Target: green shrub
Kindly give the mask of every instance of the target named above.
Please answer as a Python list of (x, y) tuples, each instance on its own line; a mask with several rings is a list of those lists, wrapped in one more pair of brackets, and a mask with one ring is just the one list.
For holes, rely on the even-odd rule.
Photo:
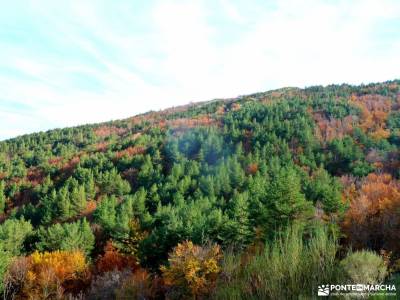
[(340, 266), (343, 273), (344, 279), (347, 280), (347, 283), (362, 284), (375, 284), (383, 282), (387, 274), (387, 268), (384, 262), (383, 258), (371, 251), (362, 250), (364, 251), (358, 251), (350, 254), (340, 262)]

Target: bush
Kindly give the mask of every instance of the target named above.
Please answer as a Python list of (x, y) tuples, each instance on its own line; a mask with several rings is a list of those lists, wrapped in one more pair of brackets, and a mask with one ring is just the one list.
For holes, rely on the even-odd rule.
[(136, 260), (133, 256), (121, 254), (113, 245), (112, 242), (108, 242), (105, 247), (105, 251), (103, 255), (99, 257), (96, 263), (96, 268), (97, 272), (102, 273), (111, 271), (115, 270), (119, 270), (128, 269), (133, 271), (138, 265)]
[(226, 254), (222, 266), (222, 275), (217, 284), (217, 288), (214, 299), (289, 299), (301, 297), (311, 297), (319, 284), (327, 282), (334, 283), (337, 278), (337, 268), (335, 258), (338, 248), (338, 243), (334, 236), (330, 236), (327, 229), (322, 227), (317, 227), (308, 239), (304, 239), (305, 233), (298, 225), (287, 229), (283, 235), (272, 243), (266, 245), (264, 250), (253, 255)]
[(220, 270), (219, 261), (222, 256), (219, 246), (215, 245), (206, 247), (202, 247), (195, 245), (190, 241), (185, 241), (174, 248), (173, 252), (169, 254), (169, 267), (163, 266), (161, 268), (165, 285), (170, 288), (167, 293), (169, 299), (176, 299), (197, 298), (208, 294), (214, 289), (216, 280)]
[(116, 269), (115, 270), (104, 273), (94, 278), (91, 284), (90, 289), (87, 295), (86, 294), (86, 299), (91, 300), (102, 300), (115, 299), (118, 287), (122, 284), (122, 282), (132, 274), (130, 270), (122, 270), (120, 271)]
[(4, 299), (14, 299), (15, 295), (16, 295), (20, 292), (24, 285), (28, 271), (30, 259), (26, 257), (14, 257), (8, 267), (7, 271), (4, 276), (3, 283), (4, 281), (4, 289), (3, 293)]
[(6, 284), (3, 279), (4, 276), (10, 263), (11, 263), (12, 258), (11, 254), (3, 249), (4, 247), (1, 243), (0, 246), (0, 293), (2, 293), (4, 289), (4, 285)]
[(152, 279), (148, 272), (143, 269), (138, 269), (130, 276), (124, 280), (120, 288), (116, 292), (116, 298), (114, 298), (118, 300), (133, 299), (159, 299), (160, 291), (160, 286), (159, 282), (157, 278)]
[(347, 281), (347, 282), (357, 284), (375, 284), (383, 282), (383, 281), (387, 274), (387, 268), (383, 259), (383, 258), (371, 251), (362, 250), (364, 251), (358, 251), (350, 254), (340, 262), (340, 266), (343, 272), (343, 275)]
[(42, 253), (36, 252), (29, 256), (27, 271), (22, 290), (22, 296), (28, 299), (51, 299), (61, 297), (65, 291), (69, 291), (73, 290), (76, 284), (81, 284), (81, 282), (86, 276), (87, 266), (84, 254), (80, 251), (55, 251), (53, 252), (46, 252)]

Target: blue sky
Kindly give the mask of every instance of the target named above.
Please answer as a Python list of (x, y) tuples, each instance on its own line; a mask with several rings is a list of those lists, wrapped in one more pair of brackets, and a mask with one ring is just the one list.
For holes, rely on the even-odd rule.
[(90, 1), (15, 0), (3, 2), (0, 11), (0, 140), (36, 131), (127, 117), (150, 110), (156, 110), (194, 101), (233, 96), (287, 86), (304, 86), (345, 82), (356, 84), (400, 78), (400, 0), (355, 0), (349, 1), (323, 0), (269, 0), (151, 1), (96, 0)]

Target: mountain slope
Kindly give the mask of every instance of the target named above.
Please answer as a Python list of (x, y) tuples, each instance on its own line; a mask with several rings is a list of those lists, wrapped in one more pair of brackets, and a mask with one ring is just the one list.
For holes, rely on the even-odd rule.
[[(128, 266), (130, 259), (152, 272), (158, 272), (160, 265), (167, 263), (168, 254), (178, 243), (189, 240), (196, 244), (217, 243), (223, 250), (234, 248), (236, 253), (275, 239), (282, 230), (295, 223), (310, 228), (327, 224), (343, 235), (342, 246), (352, 245), (357, 249), (383, 250), (398, 253), (400, 221), (396, 208), (400, 208), (399, 168), (400, 102), (400, 80), (362, 86), (338, 85), (309, 87), (305, 89), (287, 88), (230, 99), (216, 100), (148, 113), (123, 120), (31, 134), (0, 142), (0, 212), (2, 220), (0, 235), (4, 245), (10, 245), (10, 236), (6, 232), (17, 231), (19, 239), (3, 250), (10, 256), (26, 256), (35, 251), (81, 250), (87, 258), (97, 262), (111, 253)], [(97, 266), (95, 275), (110, 268)], [(82, 284), (78, 289), (86, 290), (89, 283)], [(77, 290), (64, 285), (66, 292)]]

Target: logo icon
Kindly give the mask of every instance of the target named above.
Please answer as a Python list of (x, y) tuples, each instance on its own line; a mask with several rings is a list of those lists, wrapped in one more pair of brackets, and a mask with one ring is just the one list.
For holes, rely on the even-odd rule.
[(318, 296), (329, 296), (330, 292), (330, 290), (329, 285), (319, 285), (318, 288)]
[(364, 285), (362, 284), (357, 284), (356, 287), (356, 291), (362, 292), (364, 289)]

